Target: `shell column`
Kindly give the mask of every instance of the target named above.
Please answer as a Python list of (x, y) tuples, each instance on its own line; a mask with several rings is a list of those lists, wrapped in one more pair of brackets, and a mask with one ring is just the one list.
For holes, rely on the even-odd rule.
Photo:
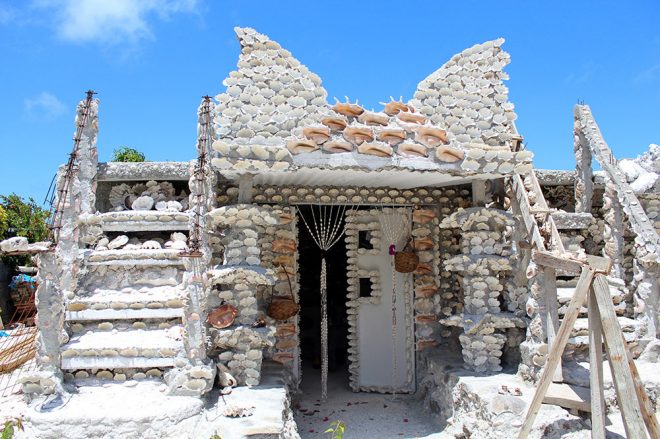
[(249, 204), (238, 204), (218, 208), (209, 213), (210, 221), (217, 232), (222, 236), (221, 241), (224, 247), (223, 264), (210, 271), (210, 278), (213, 289), (208, 301), (211, 307), (230, 305), (235, 308), (237, 312), (235, 321), (224, 322), (209, 329), (214, 347), (221, 350), (217, 362), (226, 368), (239, 385), (258, 385), (261, 378), (262, 350), (274, 344), (274, 326), (255, 325), (258, 315), (258, 295), (263, 289), (274, 285), (277, 279), (273, 270), (262, 267), (261, 251), (258, 245), (258, 239), (266, 227), (278, 224), (279, 220), (268, 207), (261, 207)]

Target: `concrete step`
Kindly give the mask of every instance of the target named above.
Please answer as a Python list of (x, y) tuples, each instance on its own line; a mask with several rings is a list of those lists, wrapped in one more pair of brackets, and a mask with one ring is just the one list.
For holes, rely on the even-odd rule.
[(123, 331), (99, 331), (73, 335), (67, 343), (61, 347), (62, 363), (62, 369), (123, 368), (130, 368), (169, 367), (174, 365), (176, 358), (174, 358), (184, 350), (183, 342), (174, 338), (180, 335), (180, 331), (176, 331), (161, 329), (134, 329)]
[(160, 308), (158, 309), (145, 308), (141, 309), (104, 309), (102, 310), (88, 309), (80, 311), (66, 311), (65, 316), (65, 320), (70, 322), (75, 321), (95, 321), (122, 320), (165, 319), (182, 318), (184, 313), (182, 308)]
[(171, 357), (165, 358), (141, 357), (132, 357), (118, 356), (116, 357), (79, 357), (63, 358), (61, 369), (66, 370), (93, 369), (123, 369), (127, 368), (140, 369), (145, 369), (171, 367), (175, 366), (176, 358)]
[[(184, 306), (183, 299), (185, 295), (184, 291), (178, 287), (168, 286), (162, 286), (149, 288), (146, 287), (138, 289), (126, 288), (120, 291), (112, 290), (104, 290), (98, 289), (91, 293), (85, 292), (80, 292), (66, 303), (66, 311), (72, 313), (92, 310), (97, 311), (102, 310), (106, 311), (111, 310), (117, 311), (138, 310), (145, 312), (144, 310), (161, 310), (169, 308), (180, 309)], [(74, 319), (77, 315), (71, 314)], [(122, 315), (118, 313), (117, 316)]]

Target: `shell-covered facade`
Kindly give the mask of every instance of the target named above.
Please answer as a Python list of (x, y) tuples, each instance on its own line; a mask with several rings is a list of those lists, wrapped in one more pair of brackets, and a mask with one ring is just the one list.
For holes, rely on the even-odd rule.
[(249, 28), (236, 28), (241, 47), (238, 68), (225, 79), (226, 91), (216, 96), (215, 121), (218, 138), (213, 145), (215, 156), (212, 164), (220, 171), (231, 175), (245, 173), (294, 172), (301, 167), (333, 169), (405, 169), (413, 171), (441, 170), (451, 175), (507, 175), (526, 172), (531, 169), (532, 152), (511, 150), (516, 138), (512, 125), (516, 117), (513, 104), (508, 101), (508, 88), (502, 83), (508, 76), (502, 71), (509, 61), (509, 55), (501, 49), (503, 39), (494, 40), (466, 49), (420, 83), (411, 100), (407, 102), (389, 100), (377, 111), (370, 111), (351, 101), (329, 103), (320, 78), (309, 70), (277, 43)]
[[(636, 357), (654, 338), (658, 325), (657, 190), (635, 195), (623, 176), (612, 171), (613, 178), (595, 177), (584, 158), (596, 143), (602, 156), (611, 157), (587, 107), (576, 109), (575, 140), (578, 173), (535, 171), (515, 127), (514, 105), (509, 101), (504, 68), (510, 60), (499, 38), (464, 50), (419, 83), (410, 101), (389, 99), (373, 111), (352, 100), (330, 102), (320, 79), (277, 43), (252, 29), (236, 28), (241, 50), (237, 67), (223, 82), (226, 90), (214, 98), (205, 97), (198, 111), (197, 159), (191, 162), (97, 163), (98, 101), (89, 98), (79, 105), (75, 123), (83, 121), (71, 182), (61, 173), (56, 187), (69, 185), (58, 243), (30, 244), (18, 237), (0, 243), (3, 252), (39, 252), (37, 369), (21, 378), (25, 395), (65, 393), (67, 387), (154, 380), (167, 395), (204, 396), (214, 387), (260, 386), (265, 367), (282, 372), (289, 389), (297, 389), (303, 377), (303, 350), (327, 349), (328, 328), (309, 329), (328, 315), (309, 305), (334, 283), (335, 301), (326, 301), (346, 327), (340, 337), (351, 390), (387, 393), (424, 391), (427, 404), (443, 409), (447, 395), (435, 391), (448, 383), (438, 371), (447, 357), (472, 371), (487, 374), (515, 368), (524, 379), (537, 380), (550, 352), (550, 313), (562, 317), (578, 281), (574, 273), (540, 270), (532, 259), (532, 249), (564, 256), (604, 255), (615, 261), (610, 283), (613, 303), (629, 347)], [(589, 358), (586, 309), (582, 309), (563, 358), (583, 362)], [(546, 299), (546, 275), (557, 287), (556, 309)], [(325, 264), (327, 240), (336, 242), (334, 267)], [(397, 255), (415, 261), (410, 270), (397, 270)], [(326, 375), (328, 354), (320, 366)]]

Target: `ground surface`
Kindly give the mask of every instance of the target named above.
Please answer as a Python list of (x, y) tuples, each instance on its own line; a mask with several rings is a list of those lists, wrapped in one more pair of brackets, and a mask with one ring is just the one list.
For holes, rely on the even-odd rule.
[(322, 404), (320, 400), (320, 371), (312, 369), (304, 371), (300, 394), (294, 400), (294, 415), (301, 438), (329, 438), (328, 434), (323, 434), (332, 421), (341, 420), (346, 424), (345, 439), (364, 439), (410, 438), (425, 437), (441, 431), (443, 426), (433, 420), (430, 414), (424, 411), (418, 397), (398, 394), (393, 401), (392, 396), (374, 393), (353, 393), (348, 386), (348, 375), (344, 372), (329, 373), (328, 400)]

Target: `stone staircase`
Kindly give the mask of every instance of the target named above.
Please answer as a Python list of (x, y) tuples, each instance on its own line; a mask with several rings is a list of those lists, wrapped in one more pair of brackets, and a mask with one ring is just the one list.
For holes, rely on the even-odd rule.
[[(625, 291), (621, 282), (616, 279), (608, 278), (610, 286), (610, 292), (616, 313), (618, 322), (621, 327), (624, 336), (635, 357), (640, 354), (635, 349), (639, 337), (639, 333), (643, 328), (640, 322), (625, 316), (626, 304), (624, 300), (626, 295)], [(586, 303), (581, 307), (579, 316), (571, 332), (571, 336), (568, 342), (564, 356), (564, 360), (574, 360), (580, 362), (589, 360), (588, 313)], [(567, 307), (574, 293), (575, 287), (565, 287), (557, 288), (558, 303), (559, 307), (558, 311), (560, 322), (562, 321)]]
[[(144, 380), (161, 380), (167, 371), (186, 364), (183, 321), (187, 290), (183, 287), (184, 260), (179, 256), (180, 249), (134, 249), (103, 249), (82, 251), (81, 273), (79, 283), (80, 289), (65, 296), (65, 325), (68, 341), (61, 346), (61, 365), (66, 381), (81, 385), (107, 381)], [(169, 221), (150, 221), (148, 228), (143, 224), (123, 228), (127, 234), (167, 230)], [(104, 231), (110, 236), (115, 225), (111, 222)], [(179, 224), (175, 230), (182, 230)], [(126, 217), (131, 214), (122, 212)]]

